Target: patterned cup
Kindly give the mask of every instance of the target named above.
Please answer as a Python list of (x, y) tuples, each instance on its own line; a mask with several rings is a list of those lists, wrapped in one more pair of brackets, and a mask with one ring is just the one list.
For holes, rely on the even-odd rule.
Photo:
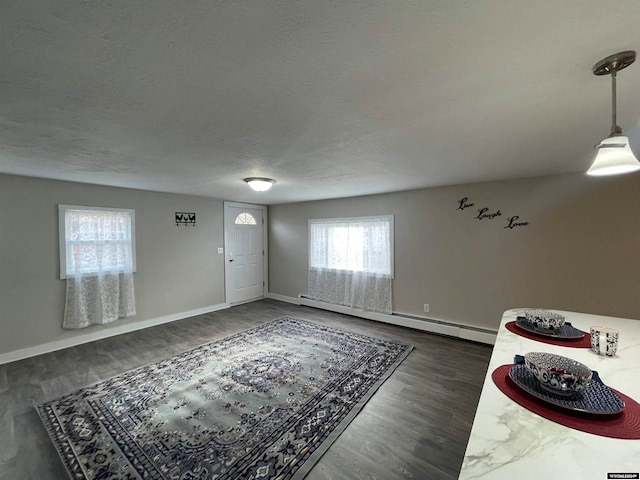
[(594, 352), (600, 355), (613, 356), (616, 354), (618, 344), (619, 332), (613, 329), (600, 326), (590, 326), (591, 343), (591, 347)]

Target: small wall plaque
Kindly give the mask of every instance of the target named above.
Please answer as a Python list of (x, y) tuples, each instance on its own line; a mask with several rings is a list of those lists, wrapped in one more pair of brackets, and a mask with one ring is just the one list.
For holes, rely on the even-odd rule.
[(177, 226), (196, 226), (196, 213), (192, 212), (175, 212), (175, 221)]

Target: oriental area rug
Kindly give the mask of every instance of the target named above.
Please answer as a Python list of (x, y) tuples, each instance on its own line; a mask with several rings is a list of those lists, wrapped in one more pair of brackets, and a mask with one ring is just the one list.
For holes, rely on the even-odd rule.
[(251, 479), (301, 479), (306, 475), (379, 387), (410, 352), (413, 346), (405, 343), (375, 338), (298, 319), (285, 317), (207, 344), (167, 359), (142, 367), (37, 406), (39, 414), (68, 472), (73, 479), (224, 480)]

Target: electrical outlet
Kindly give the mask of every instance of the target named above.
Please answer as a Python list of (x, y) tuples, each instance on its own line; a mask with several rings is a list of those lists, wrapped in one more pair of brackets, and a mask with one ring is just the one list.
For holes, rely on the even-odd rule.
[(429, 304), (424, 304), (424, 312), (429, 312)]
[(223, 247), (218, 247), (217, 249), (217, 253), (220, 254), (222, 254), (224, 252)]

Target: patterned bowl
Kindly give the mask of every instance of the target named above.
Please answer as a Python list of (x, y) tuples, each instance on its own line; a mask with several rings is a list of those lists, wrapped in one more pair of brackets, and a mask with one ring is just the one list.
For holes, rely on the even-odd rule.
[(538, 309), (530, 310), (525, 311), (525, 317), (528, 323), (532, 325), (533, 327), (546, 330), (558, 330), (565, 322), (565, 317), (557, 313)]
[(592, 371), (585, 365), (572, 359), (562, 356), (549, 353), (539, 352), (531, 352), (524, 355), (526, 366), (533, 375), (540, 382), (540, 386), (553, 393), (561, 395), (572, 395), (587, 388), (592, 377)]

